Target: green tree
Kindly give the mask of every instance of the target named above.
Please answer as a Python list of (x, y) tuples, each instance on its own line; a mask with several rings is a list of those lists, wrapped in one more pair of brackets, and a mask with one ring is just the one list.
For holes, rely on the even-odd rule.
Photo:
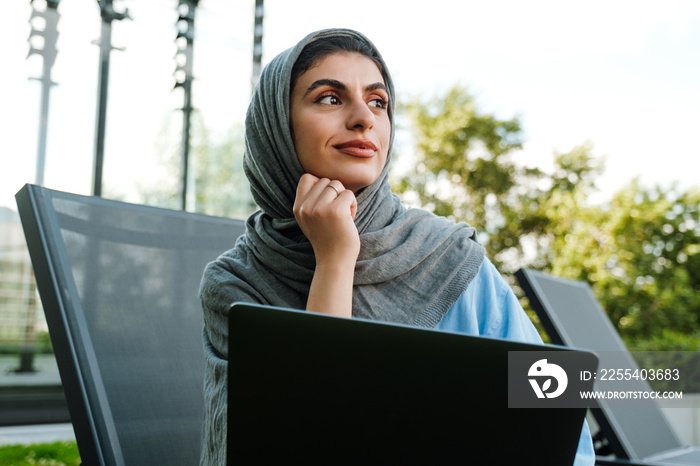
[(664, 347), (660, 340), (679, 340), (681, 335), (695, 335), (696, 344), (700, 320), (700, 220), (698, 213), (700, 194), (694, 190), (677, 195), (673, 189), (642, 189), (636, 179), (615, 194), (612, 200), (599, 208), (588, 208), (587, 227), (566, 233), (562, 242), (553, 246), (550, 252), (551, 271), (556, 275), (587, 281), (592, 284), (595, 294), (617, 328), (631, 347), (645, 348), (645, 341), (656, 340), (658, 348)]
[(425, 101), (416, 100), (402, 106), (413, 122), (413, 131), (417, 152), (411, 170), (393, 182), (395, 191), (401, 194), (406, 201), (416, 197), (419, 204), (439, 215), (468, 222), (487, 234), (480, 238), (493, 258), (498, 261), (497, 253), (504, 247), (517, 247), (520, 239), (509, 230), (503, 228), (503, 220), (516, 214), (510, 211), (511, 203), (505, 201), (513, 195), (518, 176), (525, 175), (539, 176), (539, 172), (526, 173), (516, 167), (509, 156), (512, 151), (521, 147), (521, 127), (518, 119), (501, 120), (492, 115), (478, 111), (475, 100), (463, 86), (454, 85), (442, 98), (438, 97)]
[[(248, 182), (243, 172), (244, 132), (242, 125), (236, 126), (222, 135), (214, 135), (207, 129), (202, 120), (195, 115), (193, 118), (191, 146), (189, 154), (191, 175), (188, 189), (194, 198), (193, 211), (205, 214), (235, 218), (246, 218), (255, 208), (249, 189)], [(139, 190), (144, 203), (170, 208), (178, 208), (181, 154), (179, 129), (175, 121), (165, 122), (156, 142), (156, 149), (160, 163), (160, 174), (147, 185), (142, 185)]]
[(244, 131), (242, 126), (237, 126), (228, 131), (226, 135), (221, 141), (215, 142), (207, 133), (193, 149), (193, 170), (195, 174), (194, 184), (195, 200), (195, 211), (212, 215), (244, 219), (255, 210), (247, 179), (243, 171), (244, 137)]
[(521, 147), (520, 125), (517, 118), (502, 120), (479, 111), (473, 98), (464, 87), (454, 86), (442, 96), (425, 101), (416, 100), (401, 107), (410, 120), (416, 147), (415, 162), (406, 173), (394, 180), (395, 189), (406, 201), (459, 221), (466, 221), (484, 233), (480, 238), (493, 262), (507, 274), (521, 267), (531, 267), (560, 276), (590, 283), (599, 301), (631, 349), (700, 349), (700, 192), (658, 188), (644, 189), (635, 180), (614, 194), (611, 200), (597, 205), (590, 202), (598, 176), (603, 172), (603, 162), (592, 155), (592, 145), (586, 142), (568, 152), (554, 154), (554, 169), (551, 174), (514, 165), (511, 155)]

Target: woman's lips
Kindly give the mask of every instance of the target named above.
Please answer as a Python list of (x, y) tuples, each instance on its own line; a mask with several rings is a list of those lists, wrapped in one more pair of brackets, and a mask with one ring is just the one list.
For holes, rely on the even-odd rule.
[(377, 150), (377, 146), (370, 141), (361, 139), (356, 139), (332, 146), (344, 154), (345, 154), (357, 157), (368, 158), (374, 156)]

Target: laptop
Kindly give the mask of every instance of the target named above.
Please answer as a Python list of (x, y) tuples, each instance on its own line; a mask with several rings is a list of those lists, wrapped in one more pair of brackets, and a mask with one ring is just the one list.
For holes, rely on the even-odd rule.
[[(521, 269), (516, 273), (516, 277), (550, 337), (553, 343), (591, 349), (597, 352), (600, 368), (630, 369), (632, 373), (639, 368), (628, 352), (627, 348), (593, 294), (589, 285), (584, 282), (560, 278), (530, 269)], [(655, 400), (644, 400), (644, 407), (623, 407), (609, 400), (597, 400), (600, 408), (591, 411), (617, 457), (633, 460), (629, 464), (678, 465), (700, 465), (700, 447), (685, 447)], [(646, 380), (632, 380), (624, 383), (625, 390), (646, 391), (652, 390)]]
[[(231, 306), (229, 319), (228, 464), (246, 463), (253, 457), (257, 463), (298, 460), (308, 464), (448, 464), (452, 463), (565, 465), (573, 463), (585, 414), (585, 408), (508, 408), (508, 355), (537, 351), (584, 355), (587, 370), (596, 370), (597, 359), (593, 354), (560, 347), (527, 344), (358, 319), (348, 319), (310, 312), (238, 303)], [(522, 386), (532, 392), (524, 373)]]

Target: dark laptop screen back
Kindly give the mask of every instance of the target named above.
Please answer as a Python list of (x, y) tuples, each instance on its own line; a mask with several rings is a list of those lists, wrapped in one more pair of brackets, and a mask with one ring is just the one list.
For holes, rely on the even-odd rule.
[[(636, 364), (627, 351), (626, 347), (596, 299), (589, 285), (583, 282), (559, 278), (529, 269), (521, 269), (516, 275), (531, 304), (554, 343), (596, 351), (600, 359), (599, 367), (612, 369), (637, 368)], [(681, 447), (681, 442), (654, 400), (649, 400), (650, 408), (620, 408), (612, 409), (603, 399), (599, 403), (606, 411), (594, 413), (608, 436), (616, 435), (629, 458), (636, 459), (644, 458), (659, 452)], [(639, 390), (647, 391), (652, 390), (646, 381), (638, 380)], [(605, 422), (610, 423), (610, 427), (605, 426)], [(602, 414), (606, 419), (599, 419)]]
[[(228, 457), (230, 465), (255, 453), (257, 459), (297, 458), (320, 464), (444, 464), (471, 461), (475, 464), (572, 464), (581, 430), (585, 409), (508, 409), (508, 351), (528, 351), (552, 348), (380, 323), (251, 305), (233, 305), (230, 316), (229, 359)], [(595, 357), (590, 354), (590, 359), (595, 371)]]

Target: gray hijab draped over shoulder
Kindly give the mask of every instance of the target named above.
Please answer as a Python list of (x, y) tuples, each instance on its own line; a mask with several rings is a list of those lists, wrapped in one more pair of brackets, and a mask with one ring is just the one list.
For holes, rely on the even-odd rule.
[[(232, 248), (206, 267), (199, 293), (203, 304), (205, 326), (204, 335), (207, 366), (205, 385), (205, 423), (203, 433), (202, 464), (225, 464), (226, 432), (226, 377), (228, 353), (228, 310), (231, 303), (241, 301), (304, 309), (315, 268), (315, 259), (311, 245), (299, 228), (292, 211), (298, 182), (304, 171), (297, 158), (290, 128), (290, 79), (292, 68), (304, 47), (312, 41), (334, 36), (352, 36), (366, 43), (375, 51), (374, 45), (360, 33), (345, 29), (329, 29), (310, 34), (294, 47), (278, 55), (262, 72), (246, 116), (246, 146), (244, 165), (254, 199), (260, 209), (248, 218), (245, 233)], [(477, 273), (484, 257), (484, 250), (475, 240), (475, 230), (464, 223), (456, 223), (419, 209), (407, 209), (389, 189), (388, 164), (375, 182), (357, 193), (358, 208), (355, 222), (361, 239), (361, 250), (355, 267), (352, 316), (433, 328), (457, 300)], [(394, 87), (385, 64), (379, 57), (390, 102), (389, 115), (393, 123)]]

